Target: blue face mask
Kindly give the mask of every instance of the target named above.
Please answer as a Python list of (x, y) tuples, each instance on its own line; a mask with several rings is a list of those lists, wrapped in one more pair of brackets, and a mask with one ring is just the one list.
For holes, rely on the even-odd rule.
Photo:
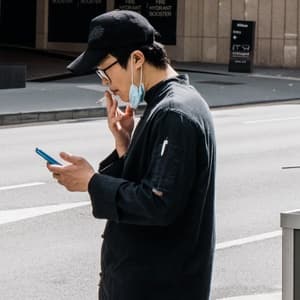
[(143, 83), (140, 84), (139, 87), (132, 83), (130, 87), (129, 96), (130, 107), (134, 109), (136, 109), (140, 103), (144, 100), (145, 91)]
[(131, 81), (132, 81), (129, 92), (129, 99), (130, 107), (134, 109), (136, 109), (140, 103), (144, 100), (145, 92), (144, 86), (142, 82), (142, 68), (141, 71), (140, 85), (136, 86), (133, 82), (133, 63), (132, 59), (134, 58), (131, 58)]

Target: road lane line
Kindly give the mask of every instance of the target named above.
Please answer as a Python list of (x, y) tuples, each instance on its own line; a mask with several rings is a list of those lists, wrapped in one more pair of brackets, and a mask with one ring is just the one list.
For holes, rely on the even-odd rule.
[(252, 236), (245, 238), (234, 240), (226, 242), (218, 243), (216, 246), (216, 250), (219, 250), (233, 247), (251, 243), (264, 240), (273, 238), (278, 237), (282, 235), (282, 231), (281, 230), (277, 230), (279, 231), (270, 232), (253, 236)]
[[(39, 207), (27, 208), (12, 210), (4, 210), (0, 211), (0, 225), (7, 223), (14, 222), (34, 217), (65, 210), (91, 204), (87, 201), (85, 202), (80, 202), (63, 204), (46, 206)], [(282, 231), (276, 231), (244, 238), (226, 242), (218, 243), (216, 246), (216, 250), (219, 250), (233, 247), (268, 239), (274, 238), (282, 235)], [(29, 187), (41, 185), (46, 184), (42, 182), (34, 182), (32, 183), (0, 187), (0, 191), (3, 190), (8, 190)]]
[(296, 120), (300, 120), (300, 116), (296, 116), (296, 117), (277, 118), (269, 119), (262, 119), (249, 121), (245, 121), (242, 123), (247, 124), (252, 124), (263, 123), (278, 122), (285, 121)]
[(281, 299), (282, 294), (280, 292), (278, 293), (260, 294), (253, 295), (241, 296), (226, 298), (219, 298), (216, 300), (281, 300), (282, 298)]
[(7, 190), (22, 188), (30, 187), (35, 186), (46, 184), (43, 182), (33, 182), (31, 183), (22, 184), (16, 185), (6, 186), (0, 187), (0, 191)]
[(90, 201), (85, 201), (83, 202), (67, 203), (55, 205), (44, 206), (28, 208), (17, 209), (7, 210), (0, 210), (0, 225), (19, 221), (35, 217), (53, 213), (62, 211), (67, 210), (78, 207), (86, 206), (90, 204)]

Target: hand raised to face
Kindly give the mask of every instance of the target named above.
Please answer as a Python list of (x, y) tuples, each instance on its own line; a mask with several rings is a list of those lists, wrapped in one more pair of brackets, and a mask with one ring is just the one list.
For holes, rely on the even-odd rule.
[(109, 128), (113, 135), (115, 139), (116, 149), (120, 157), (126, 153), (131, 140), (131, 136), (134, 126), (134, 110), (128, 105), (124, 112), (118, 107), (118, 103), (108, 91), (105, 94), (106, 99), (106, 103), (108, 124)]

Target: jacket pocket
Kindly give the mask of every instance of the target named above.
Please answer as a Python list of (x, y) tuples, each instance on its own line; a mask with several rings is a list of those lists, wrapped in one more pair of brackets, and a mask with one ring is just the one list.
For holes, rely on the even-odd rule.
[(180, 166), (180, 156), (182, 152), (180, 147), (171, 143), (167, 139), (157, 146), (153, 153), (151, 165), (151, 177), (152, 185), (155, 190), (163, 193), (168, 191), (173, 188), (176, 183), (176, 178), (178, 174)]

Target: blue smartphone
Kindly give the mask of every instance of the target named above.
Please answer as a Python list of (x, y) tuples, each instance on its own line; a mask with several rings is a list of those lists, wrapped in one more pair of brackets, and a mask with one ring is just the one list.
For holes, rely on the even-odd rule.
[(36, 147), (35, 152), (43, 158), (50, 164), (63, 165), (60, 163), (52, 157), (40, 149), (38, 147), (37, 149)]

